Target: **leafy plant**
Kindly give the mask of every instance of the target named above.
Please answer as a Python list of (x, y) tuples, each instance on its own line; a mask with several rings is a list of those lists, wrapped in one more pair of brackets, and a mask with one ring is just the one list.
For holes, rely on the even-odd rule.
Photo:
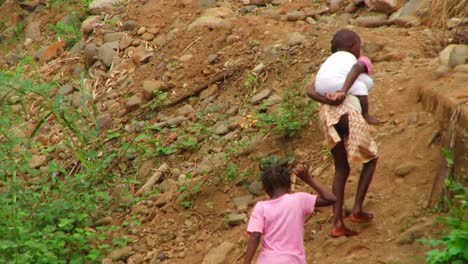
[[(427, 252), (427, 264), (441, 264), (445, 263), (460, 264), (468, 262), (468, 235), (468, 189), (461, 179), (454, 175), (450, 175), (446, 182), (446, 186), (452, 195), (447, 201), (450, 211), (449, 215), (439, 219), (444, 225), (450, 228), (450, 232), (439, 239), (422, 240), (422, 242), (436, 248)], [(453, 164), (454, 160), (454, 154), (444, 148), (443, 152), (446, 159), (449, 164)]]
[(55, 24), (57, 25), (49, 25), (49, 29), (55, 32), (56, 36), (64, 40), (67, 44), (71, 46), (80, 41), (82, 36), (82, 32), (81, 32), (80, 28), (73, 25), (71, 25), (60, 23)]
[(196, 138), (190, 136), (184, 135), (178, 139), (177, 146), (177, 148), (186, 151), (191, 151), (195, 150), (199, 148), (199, 146), (198, 142)]
[(15, 28), (15, 39), (18, 41), (22, 39), (23, 35), (22, 36), (25, 26), (25, 25), (23, 21), (20, 21)]
[(231, 164), (230, 166), (229, 164), (225, 172), (225, 177), (227, 181), (227, 182), (231, 182), (237, 178), (238, 178), (239, 174), (238, 166), (234, 164)]
[(254, 73), (250, 72), (249, 71), (247, 78), (244, 83), (244, 87), (248, 89), (249, 89), (250, 93), (252, 93), (253, 92), (255, 88), (257, 88), (259, 84), (257, 78), (257, 77)]
[(204, 182), (200, 182), (190, 187), (190, 183), (189, 179), (191, 179), (191, 174), (187, 174), (187, 177), (185, 181), (179, 188), (179, 190), (180, 194), (178, 198), (180, 201), (181, 206), (187, 209), (191, 208), (193, 204), (193, 199), (194, 195), (200, 192)]
[[(16, 128), (20, 127), (25, 120), (24, 112), (14, 111), (13, 106), (5, 102), (0, 105), (0, 153), (0, 186), (2, 190), (0, 194), (0, 263), (91, 263), (98, 262), (101, 255), (100, 250), (94, 246), (106, 239), (103, 233), (89, 228), (93, 221), (104, 213), (110, 198), (106, 191), (109, 189), (108, 183), (114, 182), (112, 164), (117, 154), (108, 151), (97, 136), (97, 132), (94, 128), (96, 112), (94, 107), (83, 97), (81, 108), (70, 108), (62, 96), (50, 97), (51, 91), (58, 87), (54, 84), (23, 79), (16, 73), (0, 73), (0, 83), (2, 98), (16, 96), (19, 105), (25, 105), (27, 99), (33, 96), (41, 102), (42, 111), (38, 113), (37, 125), (32, 133), (31, 137), (18, 136)], [(37, 144), (33, 144), (33, 138), (49, 120), (61, 126), (64, 137), (62, 141), (70, 151), (70, 158), (75, 161), (71, 167), (54, 160), (45, 161), (41, 172), (29, 163), (35, 158), (31, 153), (48, 153), (54, 151), (55, 146), (41, 147)], [(26, 182), (24, 178), (32, 178), (35, 180)]]
[(168, 94), (166, 93), (168, 92), (164, 92), (157, 90), (155, 90), (154, 93), (155, 96), (154, 96), (153, 100), (148, 103), (150, 104), (148, 104), (151, 110), (153, 110), (165, 105), (169, 102), (167, 99)]
[(265, 132), (287, 137), (293, 137), (299, 135), (301, 131), (308, 123), (315, 108), (315, 104), (297, 98), (297, 96), (289, 92), (287, 92), (283, 97), (282, 101), (277, 108), (267, 113), (258, 113), (257, 116), (258, 121), (257, 126), (264, 130)]

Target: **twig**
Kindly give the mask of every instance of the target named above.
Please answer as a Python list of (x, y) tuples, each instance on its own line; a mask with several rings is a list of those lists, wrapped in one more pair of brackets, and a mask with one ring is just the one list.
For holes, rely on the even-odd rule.
[(150, 190), (152, 190), (151, 189), (161, 177), (163, 173), (169, 170), (169, 166), (165, 163), (163, 163), (150, 178), (140, 189), (140, 190), (136, 192), (134, 196), (136, 197), (140, 196)]

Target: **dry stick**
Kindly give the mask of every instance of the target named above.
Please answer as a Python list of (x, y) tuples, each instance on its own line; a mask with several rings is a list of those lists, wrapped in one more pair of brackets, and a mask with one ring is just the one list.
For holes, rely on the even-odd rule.
[(152, 189), (152, 188), (161, 177), (163, 173), (169, 170), (169, 166), (165, 163), (163, 163), (150, 178), (140, 189), (140, 190), (136, 192), (134, 196), (136, 197), (140, 196), (145, 193)]
[[(444, 188), (444, 183), (447, 178), (453, 171), (453, 165), (448, 162), (445, 157), (442, 157), (442, 168), (439, 172), (433, 184), (429, 202), (430, 207), (435, 207), (439, 200), (441, 196), (446, 196), (447, 192)], [(463, 103), (457, 105), (452, 113), (449, 123), (448, 136), (447, 138), (448, 142), (444, 143), (449, 151), (452, 152), (454, 148), (456, 131), (455, 129), (458, 118), (460, 114), (460, 110)]]
[(234, 68), (217, 74), (211, 79), (201, 84), (197, 87), (191, 91), (174, 99), (168, 104), (165, 106), (171, 106), (176, 105), (188, 98), (199, 93), (200, 92), (206, 89), (213, 83), (219, 82), (224, 80), (232, 76), (238, 69), (239, 68)]

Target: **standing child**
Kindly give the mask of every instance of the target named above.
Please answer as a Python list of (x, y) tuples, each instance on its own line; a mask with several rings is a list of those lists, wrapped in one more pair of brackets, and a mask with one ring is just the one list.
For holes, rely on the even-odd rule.
[(251, 214), (248, 225), (247, 232), (250, 236), (247, 246), (247, 250), (244, 262), (246, 264), (250, 264), (254, 256), (263, 235), (263, 241), (262, 243), (263, 249), (257, 260), (259, 264), (283, 263), (294, 264), (305, 264), (306, 260), (303, 243), (303, 233), (305, 217), (313, 212), (315, 207), (331, 205), (336, 201), (335, 195), (316, 183), (312, 177), (310, 176), (306, 167), (299, 165), (293, 171), (297, 176), (316, 191), (319, 195), (312, 195), (308, 193), (301, 192), (291, 193), (291, 184), (290, 173), (287, 168), (280, 166), (271, 167), (264, 171), (262, 175), (262, 181), (264, 189), (271, 199), (266, 201), (261, 201), (256, 204)]
[(332, 40), (332, 53), (321, 66), (317, 74), (315, 82), (315, 89), (321, 95), (334, 94), (338, 92), (345, 95), (349, 92), (348, 98), (357, 111), (361, 113), (367, 122), (375, 125), (380, 123), (378, 119), (368, 114), (368, 96), (369, 90), (373, 87), (374, 83), (370, 76), (371, 70), (371, 63), (368, 58), (360, 55), (360, 51), (361, 41), (357, 34), (347, 29), (337, 32)]

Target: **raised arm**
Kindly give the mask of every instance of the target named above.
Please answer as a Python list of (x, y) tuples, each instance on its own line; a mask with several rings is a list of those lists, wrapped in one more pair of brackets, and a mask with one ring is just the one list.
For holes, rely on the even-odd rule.
[(347, 93), (355, 81), (359, 76), (359, 75), (363, 73), (367, 73), (367, 68), (364, 62), (358, 61), (351, 69), (347, 76), (347, 77), (344, 83), (343, 87), (341, 91), (342, 92), (345, 94), (347, 94)]
[(324, 96), (318, 93), (315, 88), (315, 85), (312, 83), (308, 89), (307, 92), (308, 97), (318, 102), (323, 104), (327, 104), (336, 106), (341, 104), (344, 100), (345, 98), (345, 94), (336, 94), (332, 95)]
[(322, 186), (315, 182), (315, 181), (308, 171), (308, 170), (309, 169), (302, 165), (298, 165), (293, 171), (296, 176), (297, 176), (316, 191), (318, 195), (316, 202), (316, 207), (319, 207), (331, 205), (335, 203), (336, 199), (335, 195)]

